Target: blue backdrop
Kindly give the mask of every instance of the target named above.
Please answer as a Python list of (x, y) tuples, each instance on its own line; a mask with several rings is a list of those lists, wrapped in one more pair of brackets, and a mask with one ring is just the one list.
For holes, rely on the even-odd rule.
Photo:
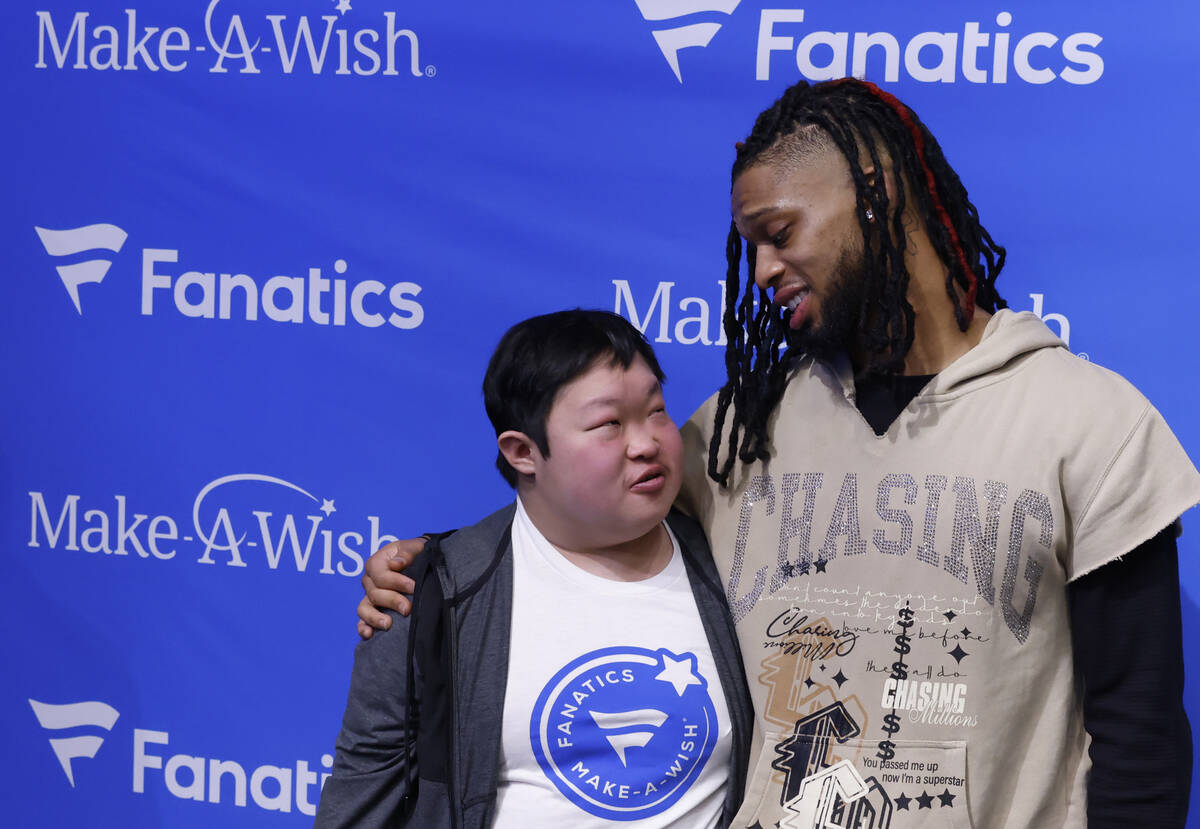
[[(309, 824), (345, 703), (362, 560), (385, 539), (456, 525), (507, 500), (478, 389), (490, 347), (508, 325), (531, 314), (573, 306), (616, 308), (648, 332), (667, 370), (669, 407), (681, 422), (721, 379), (719, 323), (732, 144), (790, 82), (864, 72), (913, 106), (935, 132), (1009, 260), (999, 287), (1014, 308), (1040, 312), (1076, 351), (1127, 376), (1156, 403), (1194, 458), (1200, 457), (1200, 391), (1188, 380), (1193, 342), (1187, 320), (1200, 299), (1190, 257), (1200, 74), (1193, 41), (1200, 11), (1181, 0), (1142, 6), (1019, 1), (997, 4), (715, 0), (617, 0), (610, 2), (441, 3), (434, 0), (10, 0), (0, 10), (4, 173), (0, 239), (12, 258), (2, 289), (3, 454), (0, 505), (5, 575), (0, 603), (5, 672), (0, 718), (10, 748), (3, 763), (6, 821), (15, 826), (297, 826)], [(1200, 524), (1191, 515), (1180, 543), (1190, 711), (1199, 720)]]

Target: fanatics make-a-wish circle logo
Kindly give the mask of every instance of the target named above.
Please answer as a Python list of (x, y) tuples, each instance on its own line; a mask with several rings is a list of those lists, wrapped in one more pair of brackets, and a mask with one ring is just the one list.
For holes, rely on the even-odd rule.
[(588, 813), (610, 820), (636, 820), (659, 814), (678, 801), (697, 779), (712, 752), (718, 733), (717, 717), (706, 679), (698, 673), (696, 655), (635, 647), (608, 647), (579, 656), (555, 674), (543, 689), (533, 709), (530, 726), (532, 749), (543, 771), (565, 797)]

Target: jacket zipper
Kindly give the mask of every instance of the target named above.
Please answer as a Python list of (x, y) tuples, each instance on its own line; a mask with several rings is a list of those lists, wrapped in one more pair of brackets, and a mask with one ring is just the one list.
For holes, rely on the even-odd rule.
[[(450, 727), (448, 774), (451, 829), (460, 829), (465, 821), (465, 815), (462, 811), (462, 796), (458, 789), (457, 779), (459, 748), (458, 744), (460, 732), (458, 721), (458, 703), (459, 699), (456, 665), (458, 651), (456, 629), (454, 622), (452, 605), (447, 601), (443, 609), (444, 616), (443, 623), (449, 644), (448, 651), (448, 672), (450, 692), (450, 709), (449, 713)], [(449, 581), (448, 574), (443, 581), (443, 586)], [(442, 592), (445, 596), (445, 586)]]

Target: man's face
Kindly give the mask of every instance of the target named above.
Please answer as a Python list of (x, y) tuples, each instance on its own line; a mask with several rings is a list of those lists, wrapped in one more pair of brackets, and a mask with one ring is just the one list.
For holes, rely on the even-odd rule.
[(665, 518), (679, 490), (682, 476), (680, 433), (665, 411), (660, 383), (640, 355), (625, 369), (602, 358), (582, 375), (559, 390), (545, 423), (550, 456), (535, 455), (535, 483), (538, 493), (563, 526), (571, 526), (575, 544), (588, 547), (610, 546), (643, 537)]
[(837, 150), (825, 150), (802, 162), (767, 162), (753, 165), (740, 174), (733, 186), (732, 209), (734, 221), (743, 238), (756, 246), (756, 285), (771, 292), (773, 303), (790, 310), (788, 342), (822, 358), (851, 347), (855, 339), (865, 297), (867, 269), (858, 219), (855, 190), (847, 163)]

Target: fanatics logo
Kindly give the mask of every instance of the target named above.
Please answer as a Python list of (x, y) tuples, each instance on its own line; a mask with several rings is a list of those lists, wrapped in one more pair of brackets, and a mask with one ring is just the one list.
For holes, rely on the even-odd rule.
[(699, 673), (695, 654), (630, 647), (610, 647), (589, 652), (571, 661), (548, 681), (535, 704), (530, 723), (531, 744), (539, 766), (563, 796), (588, 813), (608, 820), (635, 821), (662, 813), (678, 802), (698, 779), (714, 748), (718, 731), (716, 713), (705, 678)]
[[(171, 308), (186, 318), (257, 321), (262, 317), (274, 322), (342, 327), (352, 323), (368, 328), (411, 330), (422, 325), (425, 310), (417, 299), (423, 286), (407, 280), (389, 284), (369, 277), (352, 282), (346, 275), (350, 266), (344, 258), (336, 258), (332, 265), (333, 277), (326, 276), (321, 267), (307, 267), (307, 278), (295, 274), (294, 267), (274, 269), (274, 276), (263, 280), (233, 267), (224, 273), (202, 261), (180, 265), (182, 255), (178, 248), (152, 248), (141, 250), (141, 314), (146, 317)], [(76, 310), (82, 316), (80, 285), (103, 282), (113, 262), (111, 256), (97, 255), (96, 251), (120, 252), (129, 234), (113, 224), (101, 223), (60, 230), (35, 226), (36, 232), (49, 256), (71, 260), (55, 267)]]
[[(164, 750), (172, 740), (167, 731), (133, 728), (132, 793), (146, 794), (147, 782), (173, 797), (186, 801), (244, 807), (252, 806), (267, 811), (288, 813), (294, 811), (311, 817), (316, 815), (316, 800), (332, 769), (333, 755), (321, 754), (319, 770), (303, 759), (287, 765), (265, 764), (253, 766), (229, 759), (228, 753), (222, 752), (221, 759), (206, 757), (190, 748), (183, 753), (170, 753)], [(28, 699), (39, 724), (52, 733), (78, 729), (111, 731), (119, 716), (118, 711), (104, 702), (92, 701), (64, 704), (51, 704)], [(94, 734), (83, 733), (51, 738), (49, 742), (64, 771), (71, 786), (75, 786), (72, 761), (77, 758), (94, 758), (106, 738)]]
[[(34, 226), (36, 231), (47, 253), (54, 257), (65, 257), (77, 255), (86, 251), (103, 250), (115, 253), (120, 251), (127, 237), (127, 232), (113, 224), (99, 223), (66, 230), (55, 230)], [(82, 315), (79, 288), (81, 284), (102, 282), (112, 263), (110, 258), (92, 258), (86, 260), (57, 266), (57, 271), (78, 313)]]
[[(681, 49), (692, 47), (706, 47), (721, 27), (720, 23), (705, 21), (653, 30), (652, 34), (678, 81), (682, 84), (682, 78), (678, 54)], [(681, 17), (708, 12), (716, 12), (726, 15), (732, 14), (741, 0), (635, 0), (644, 19), (648, 21), (674, 21)]]
[[(57, 705), (27, 699), (40, 725), (47, 730), (54, 732), (91, 726), (109, 732), (120, 715), (117, 710), (103, 702), (93, 701)], [(49, 742), (64, 771), (71, 786), (75, 786), (72, 764), (72, 760), (78, 758), (94, 758), (102, 745), (104, 738), (93, 734), (80, 734), (75, 736), (51, 737)]]

